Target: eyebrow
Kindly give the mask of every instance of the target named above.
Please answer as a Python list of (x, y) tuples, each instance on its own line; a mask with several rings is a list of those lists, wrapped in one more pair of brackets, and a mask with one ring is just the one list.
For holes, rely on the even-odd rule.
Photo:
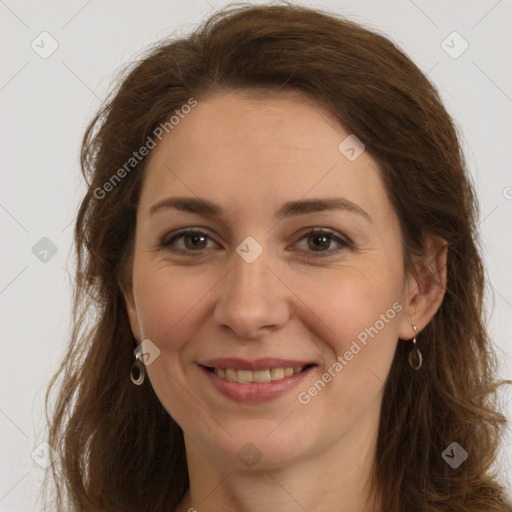
[[(356, 204), (346, 199), (339, 197), (334, 197), (330, 198), (316, 198), (304, 200), (289, 201), (281, 205), (275, 214), (277, 219), (324, 211), (340, 210), (359, 214), (371, 223), (372, 219), (366, 211)], [(182, 211), (213, 217), (221, 217), (223, 213), (222, 207), (211, 201), (203, 198), (187, 197), (168, 197), (151, 206), (148, 213), (151, 215), (163, 209), (176, 209)]]
[[(341, 197), (330, 197), (326, 198), (304, 199), (285, 203), (278, 209), (275, 215), (277, 219), (325, 211), (340, 210), (359, 214), (371, 223), (372, 219), (368, 213), (355, 203)], [(156, 203), (149, 210), (149, 214), (152, 215), (158, 211), (169, 208), (191, 213), (195, 213), (209, 217), (221, 217), (223, 212), (221, 207), (210, 200), (193, 197), (168, 197)]]

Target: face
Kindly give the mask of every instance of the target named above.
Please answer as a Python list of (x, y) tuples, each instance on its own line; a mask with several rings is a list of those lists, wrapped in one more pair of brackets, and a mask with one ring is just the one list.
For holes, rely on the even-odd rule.
[[(373, 158), (366, 152), (350, 152), (350, 139), (339, 147), (349, 134), (323, 107), (297, 93), (286, 92), (258, 102), (239, 92), (218, 94), (200, 101), (153, 150), (148, 161), (137, 216), (132, 291), (125, 296), (132, 329), (138, 341), (147, 340), (161, 352), (146, 368), (152, 387), (165, 408), (183, 429), (187, 444), (194, 444), (216, 461), (233, 466), (247, 465), (247, 456), (259, 458), (259, 466), (275, 467), (309, 459), (344, 442), (353, 431), (376, 432), (383, 388), (399, 337), (410, 338), (411, 328), (404, 307), (409, 282), (404, 273), (399, 225)], [(338, 200), (337, 207), (327, 208), (317, 200)]]

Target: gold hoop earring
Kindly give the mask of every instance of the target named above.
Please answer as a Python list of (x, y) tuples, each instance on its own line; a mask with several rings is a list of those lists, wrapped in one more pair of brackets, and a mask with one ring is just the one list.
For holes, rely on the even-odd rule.
[(417, 329), (414, 324), (413, 327), (415, 334), (413, 341), (413, 347), (409, 353), (408, 360), (410, 365), (413, 369), (418, 370), (422, 367), (423, 359), (421, 352), (417, 346)]

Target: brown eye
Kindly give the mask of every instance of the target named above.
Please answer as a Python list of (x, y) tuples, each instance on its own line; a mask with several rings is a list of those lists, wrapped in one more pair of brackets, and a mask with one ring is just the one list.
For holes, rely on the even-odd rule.
[[(304, 252), (315, 253), (319, 253), (315, 255), (308, 254), (304, 257), (326, 257), (334, 255), (343, 249), (352, 247), (352, 244), (346, 239), (333, 234), (332, 232), (325, 230), (317, 229), (313, 229), (300, 239), (307, 241), (307, 247)], [(328, 250), (333, 242), (335, 242), (340, 246), (336, 249)]]
[(328, 249), (332, 241), (330, 235), (320, 234), (309, 234), (308, 237), (309, 244), (308, 245), (314, 252), (318, 249)]
[[(300, 251), (307, 253), (304, 257), (308, 258), (313, 257), (324, 257), (333, 256), (343, 249), (353, 247), (352, 243), (346, 239), (336, 235), (330, 231), (319, 229), (313, 229), (305, 235), (299, 240), (307, 240), (306, 247)], [(207, 245), (208, 240), (213, 241), (206, 232), (198, 230), (188, 229), (179, 232), (170, 238), (165, 239), (161, 242), (160, 247), (166, 250), (187, 253), (199, 253), (204, 250), (209, 248)], [(337, 243), (339, 248), (328, 250), (333, 243)], [(183, 240), (182, 247), (176, 242)]]
[[(170, 249), (176, 247), (176, 250), (188, 252), (197, 252), (207, 248), (206, 243), (210, 238), (207, 233), (197, 230), (188, 229), (178, 233), (169, 239), (164, 239), (161, 244), (161, 248)], [(184, 245), (181, 247), (176, 245), (176, 241), (183, 239)]]

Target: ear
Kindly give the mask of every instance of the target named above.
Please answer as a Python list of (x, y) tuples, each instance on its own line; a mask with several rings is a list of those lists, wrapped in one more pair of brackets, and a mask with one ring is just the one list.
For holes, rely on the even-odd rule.
[(140, 345), (142, 340), (141, 335), (141, 330), (134, 294), (133, 276), (135, 245), (135, 233), (133, 232), (128, 241), (119, 264), (120, 272), (118, 275), (118, 284), (123, 296), (126, 309), (133, 335)]
[(416, 277), (410, 274), (406, 277), (406, 297), (398, 336), (403, 340), (412, 339), (415, 335), (413, 325), (417, 326), (417, 333), (421, 332), (430, 321), (438, 310), (443, 300), (446, 289), (447, 274), (446, 270), (448, 246), (446, 240), (431, 234), (424, 238), (425, 256), (415, 266), (417, 273)]
[(139, 320), (137, 312), (136, 304), (134, 298), (133, 290), (133, 286), (131, 283), (130, 285), (121, 287), (124, 298), (125, 304), (131, 327), (134, 336), (140, 345), (142, 340)]

